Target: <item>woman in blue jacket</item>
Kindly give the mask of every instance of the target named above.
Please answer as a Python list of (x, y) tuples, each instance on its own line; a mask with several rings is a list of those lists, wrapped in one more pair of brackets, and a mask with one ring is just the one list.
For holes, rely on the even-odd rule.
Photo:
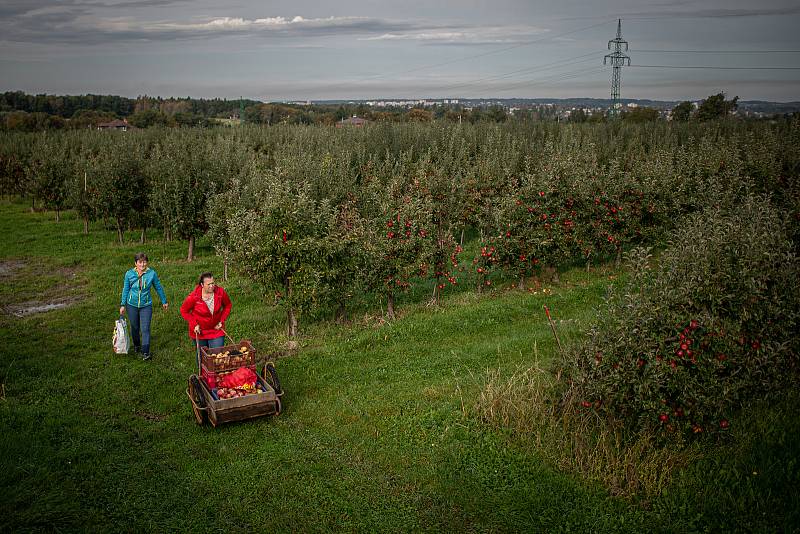
[(153, 311), (153, 303), (150, 292), (151, 287), (155, 288), (164, 309), (169, 308), (166, 296), (157, 274), (153, 269), (148, 268), (148, 259), (146, 254), (140, 252), (134, 255), (135, 267), (126, 272), (124, 276), (120, 308), (120, 315), (127, 313), (131, 329), (131, 334), (135, 352), (141, 352), (143, 360), (151, 359), (150, 348), (150, 327)]

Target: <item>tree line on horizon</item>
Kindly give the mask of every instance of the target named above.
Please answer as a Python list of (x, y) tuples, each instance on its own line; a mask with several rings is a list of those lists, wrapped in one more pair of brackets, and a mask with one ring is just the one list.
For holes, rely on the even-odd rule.
[[(99, 124), (122, 118), (135, 128), (164, 127), (208, 127), (226, 123), (226, 119), (237, 119), (241, 122), (271, 126), (276, 124), (319, 125), (331, 126), (353, 116), (357, 116), (373, 122), (402, 123), (448, 122), (453, 123), (502, 123), (508, 121), (556, 121), (564, 117), (557, 106), (540, 106), (518, 110), (513, 114), (500, 105), (469, 107), (459, 104), (443, 104), (426, 107), (376, 109), (365, 104), (299, 104), (265, 103), (247, 99), (237, 100), (218, 99), (170, 98), (140, 96), (135, 99), (114, 95), (91, 95), (65, 96), (41, 94), (30, 95), (20, 91), (0, 93), (0, 131), (39, 131), (95, 128)], [(691, 101), (684, 101), (673, 108), (671, 119), (681, 121), (695, 120), (704, 121), (726, 117), (737, 109), (738, 96), (726, 101), (724, 92), (704, 99), (697, 107)], [(659, 110), (643, 106), (623, 111), (620, 118), (625, 121), (639, 123), (661, 120)], [(567, 119), (571, 122), (605, 122), (609, 117), (604, 113), (587, 113), (581, 108), (572, 111)]]

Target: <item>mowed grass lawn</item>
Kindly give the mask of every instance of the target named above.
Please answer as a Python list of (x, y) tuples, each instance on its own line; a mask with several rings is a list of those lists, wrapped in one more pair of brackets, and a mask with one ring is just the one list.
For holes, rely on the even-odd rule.
[[(474, 409), (489, 369), (509, 375), (537, 361), (546, 366), (557, 352), (541, 306), (551, 307), (564, 343), (578, 338), (591, 321), (609, 285), (621, 274), (608, 269), (567, 271), (559, 285), (533, 293), (501, 288), (480, 296), (473, 291), (470, 275), (436, 307), (428, 306), (429, 284), (398, 298), (399, 319), (389, 323), (381, 321), (381, 302), (361, 297), (354, 302), (350, 325), (334, 325), (332, 310), (301, 318), (300, 351), (277, 359), (276, 366), (285, 390), (283, 414), (214, 428), (195, 424), (185, 392), (187, 377), (195, 371), (195, 355), (178, 307), (202, 270), (223, 271), (209, 246), (201, 240), (196, 261), (187, 264), (185, 242), (164, 243), (156, 230), (144, 246), (131, 231), (124, 246), (115, 243), (116, 233), (95, 222), (88, 237), (73, 213), (65, 213), (57, 224), (52, 213), (30, 213), (24, 202), (0, 200), (0, 230), (6, 242), (0, 251), (0, 297), (3, 307), (0, 326), (0, 531), (293, 531), (652, 531), (790, 529), (798, 517), (798, 419), (793, 400), (750, 420), (758, 428), (680, 475), (673, 488), (653, 503), (611, 497), (604, 489), (550, 466), (532, 445), (482, 424)], [(133, 355), (112, 355), (110, 337), (119, 302), (121, 277), (138, 250), (147, 252), (167, 291), (171, 309), (154, 311), (152, 362), (143, 362)], [(234, 336), (250, 338), (262, 352), (278, 351), (284, 344), (284, 315), (234, 272), (225, 286), (235, 305), (227, 328)], [(71, 302), (69, 307), (18, 317), (21, 308), (51, 302)]]

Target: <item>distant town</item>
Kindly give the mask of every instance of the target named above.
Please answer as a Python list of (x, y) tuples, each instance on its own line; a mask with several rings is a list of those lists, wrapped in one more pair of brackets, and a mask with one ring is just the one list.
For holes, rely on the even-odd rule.
[(0, 131), (33, 131), (86, 128), (124, 130), (156, 126), (173, 127), (203, 127), (216, 125), (233, 126), (241, 124), (312, 124), (334, 126), (363, 126), (372, 122), (419, 122), (442, 121), (453, 123), (503, 122), (512, 121), (601, 122), (613, 116), (632, 122), (706, 120), (724, 117), (756, 120), (800, 114), (800, 101), (788, 102), (744, 101), (721, 92), (696, 101), (663, 101), (639, 99), (621, 99), (616, 102), (610, 99), (582, 98), (556, 99), (552, 98), (530, 99), (465, 98), (419, 99), (386, 98), (382, 99), (261, 101), (250, 99), (163, 98), (144, 95), (133, 98), (111, 95), (32, 95), (19, 91), (0, 93)]
[[(553, 114), (561, 118), (568, 119), (572, 113), (580, 110), (588, 116), (606, 113), (612, 105), (612, 99), (580, 98), (559, 99), (549, 98), (525, 99), (521, 98), (503, 99), (492, 98), (478, 99), (454, 98), (450, 99), (381, 99), (359, 100), (320, 100), (288, 101), (283, 103), (308, 106), (317, 105), (348, 105), (353, 106), (364, 105), (374, 108), (406, 108), (459, 107), (467, 112), (473, 109), (486, 109), (497, 106), (502, 108), (512, 115), (519, 112), (552, 110)], [(775, 115), (796, 113), (800, 112), (800, 101), (782, 103), (756, 100), (744, 101), (738, 100), (738, 108), (732, 114), (747, 117), (763, 118)], [(656, 109), (662, 118), (669, 119), (671, 110), (682, 101), (665, 101), (642, 99), (620, 99), (622, 111), (645, 107)], [(690, 101), (696, 110), (702, 100)]]

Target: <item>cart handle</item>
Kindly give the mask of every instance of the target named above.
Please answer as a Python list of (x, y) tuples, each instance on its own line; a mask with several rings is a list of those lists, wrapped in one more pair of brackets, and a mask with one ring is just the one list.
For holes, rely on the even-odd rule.
[(226, 337), (230, 340), (231, 344), (236, 344), (236, 343), (233, 339), (224, 329), (220, 329)]
[(195, 338), (196, 346), (196, 355), (198, 374), (201, 374), (201, 364), (200, 351), (199, 340), (196, 336)]
[(186, 394), (194, 408), (200, 411), (207, 411), (209, 407), (201, 407), (197, 405), (195, 401), (192, 397), (189, 391), (188, 386), (185, 391)]

